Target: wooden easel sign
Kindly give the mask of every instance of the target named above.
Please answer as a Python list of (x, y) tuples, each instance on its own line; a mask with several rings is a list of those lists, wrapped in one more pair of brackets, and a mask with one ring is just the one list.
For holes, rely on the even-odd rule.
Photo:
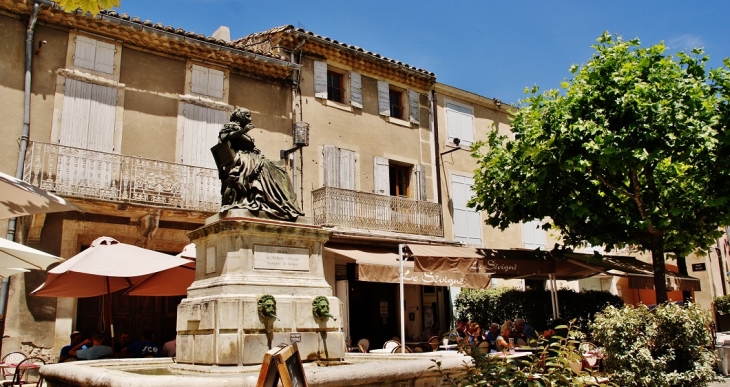
[(282, 347), (277, 347), (267, 351), (264, 357), (262, 365), (257, 383), (257, 387), (277, 387), (280, 380), (283, 387), (308, 387), (302, 363), (296, 343)]

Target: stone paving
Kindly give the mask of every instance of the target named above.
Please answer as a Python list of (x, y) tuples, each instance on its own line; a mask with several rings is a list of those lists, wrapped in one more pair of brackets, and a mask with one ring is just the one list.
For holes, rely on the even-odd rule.
[(723, 382), (710, 383), (708, 386), (709, 387), (730, 387), (730, 377), (726, 377), (723, 384)]

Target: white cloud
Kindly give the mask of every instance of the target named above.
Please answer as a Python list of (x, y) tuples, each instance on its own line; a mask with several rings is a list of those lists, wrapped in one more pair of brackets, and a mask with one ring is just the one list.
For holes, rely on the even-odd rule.
[(676, 37), (670, 39), (665, 43), (668, 49), (673, 52), (682, 51), (688, 51), (694, 48), (704, 47), (705, 45), (701, 38), (693, 35), (686, 34)]

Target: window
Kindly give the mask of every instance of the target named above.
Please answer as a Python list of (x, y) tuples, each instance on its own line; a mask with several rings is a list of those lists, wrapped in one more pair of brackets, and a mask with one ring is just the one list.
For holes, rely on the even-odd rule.
[(474, 179), (468, 177), (456, 175), (452, 175), (452, 191), (453, 213), (453, 227), (454, 239), (459, 241), (467, 245), (476, 245), (481, 246), (482, 242), (481, 223), (480, 213), (467, 206), (468, 202), (474, 194), (473, 189)]
[(225, 73), (222, 71), (194, 64), (191, 67), (191, 75), (190, 92), (196, 94), (207, 96), (220, 99), (224, 98), (225, 78)]
[(392, 117), (402, 119), (403, 115), (402, 92), (391, 88), (389, 90), (390, 116)]
[(361, 76), (358, 72), (344, 70), (329, 66), (323, 61), (314, 61), (313, 64), (315, 97), (339, 103), (346, 103), (349, 96), (349, 104), (353, 107), (362, 109), (362, 91)]
[(114, 74), (115, 66), (115, 60), (116, 48), (114, 44), (103, 42), (83, 36), (77, 35), (75, 39), (75, 46), (73, 58), (73, 66), (91, 70), (107, 74)]
[(379, 114), (387, 117), (391, 117), (399, 120), (405, 118), (407, 109), (408, 122), (402, 124), (419, 124), (420, 106), (419, 98), (421, 94), (412, 90), (407, 90), (408, 102), (406, 106), (404, 99), (406, 95), (406, 90), (397, 88), (392, 86), (387, 82), (379, 80), (377, 81), (378, 95), (378, 102)]
[(541, 227), (543, 222), (537, 219), (532, 221), (524, 223), (522, 225), (523, 243), (525, 248), (534, 250), (535, 249), (540, 248), (545, 251), (546, 247), (546, 238), (545, 231)]
[(344, 96), (344, 88), (343, 75), (332, 71), (327, 71), (327, 99), (337, 102), (343, 102)]
[(406, 166), (394, 164), (390, 164), (389, 167), (390, 196), (409, 197), (409, 185), (411, 170), (411, 166)]
[(323, 150), (324, 152), (324, 168), (323, 172), (324, 186), (355, 190), (356, 188), (356, 168), (357, 156), (355, 152), (329, 145), (325, 145)]
[(445, 110), (446, 112), (446, 121), (448, 136), (448, 141), (453, 142), (453, 138), (459, 138), (461, 144), (469, 145), (474, 141), (473, 130), (473, 121), (474, 117), (473, 108), (466, 106), (457, 104), (450, 102), (446, 102)]

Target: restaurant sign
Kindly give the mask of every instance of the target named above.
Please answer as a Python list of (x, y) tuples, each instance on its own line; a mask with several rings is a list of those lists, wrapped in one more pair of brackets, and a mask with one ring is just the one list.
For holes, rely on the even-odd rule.
[[(444, 286), (455, 287), (480, 288), (486, 288), (489, 284), (491, 279), (489, 275), (483, 274), (465, 274), (450, 272), (415, 272), (413, 266), (404, 268), (403, 284), (414, 285)], [(396, 266), (384, 265), (358, 264), (358, 280), (370, 282), (399, 283), (399, 267)]]

